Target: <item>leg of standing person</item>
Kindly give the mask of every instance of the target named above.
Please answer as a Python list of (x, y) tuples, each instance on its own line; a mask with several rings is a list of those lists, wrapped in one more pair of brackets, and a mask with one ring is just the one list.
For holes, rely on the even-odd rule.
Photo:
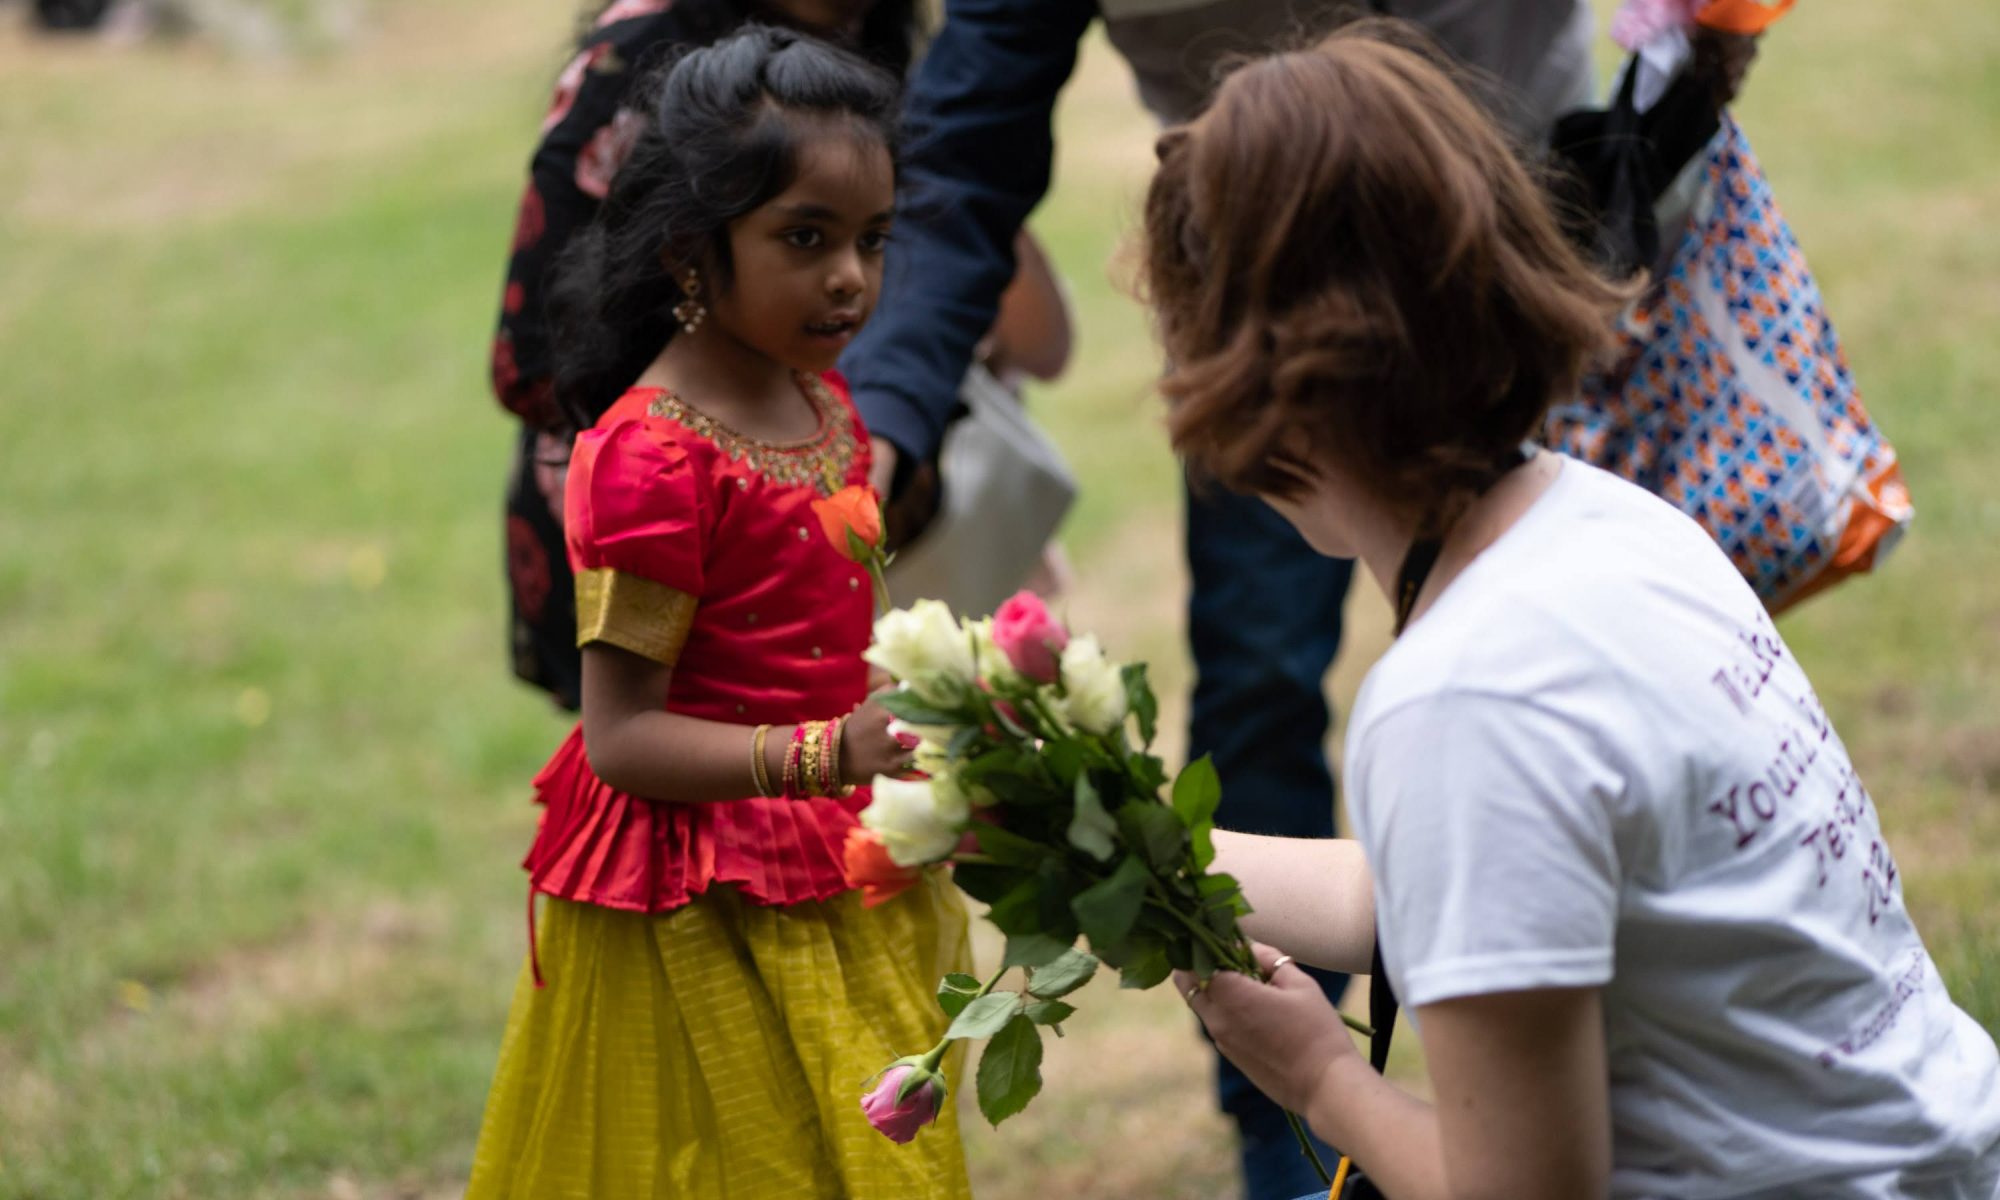
[[(1187, 500), (1187, 553), (1192, 579), (1188, 632), (1197, 675), (1192, 704), (1189, 757), (1211, 754), (1224, 788), (1216, 822), (1231, 830), (1297, 837), (1331, 837), (1335, 832), (1333, 779), (1323, 747), (1331, 723), (1322, 684), (1340, 643), (1342, 607), (1353, 564), (1317, 555), (1285, 520), (1260, 500), (1211, 489), (1190, 489)], [(1298, 1146), (1281, 1109), (1256, 1090), (1233, 1065), (1217, 1057), (1220, 1106), (1238, 1123), (1247, 1200), (1297, 1196), (1319, 1184)], [(1346, 975), (1312, 971), (1324, 990), (1337, 1003), (1347, 981)], [(1321, 1143), (1318, 1150), (1329, 1170), (1338, 1156)]]

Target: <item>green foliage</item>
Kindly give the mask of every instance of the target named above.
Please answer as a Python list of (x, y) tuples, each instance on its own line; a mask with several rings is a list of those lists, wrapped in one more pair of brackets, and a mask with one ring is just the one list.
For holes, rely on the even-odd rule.
[(1025, 1015), (1015, 1015), (994, 1036), (981, 1057), (977, 1073), (977, 1097), (981, 1113), (994, 1125), (1019, 1112), (1039, 1093), (1042, 1083), (1040, 1072), (1043, 1050), (1040, 1034), (1034, 1022)]
[(1214, 859), (1212, 839), (1213, 817), (1221, 797), (1220, 781), (1211, 760), (1206, 755), (1187, 766), (1175, 780), (1173, 792), (1173, 808), (1189, 830), (1195, 868), (1204, 872)]
[(971, 1001), (953, 1020), (945, 1036), (951, 1040), (992, 1037), (1013, 1017), (1020, 1004), (1020, 994), (1010, 991), (995, 991)]
[(1031, 995), (1044, 999), (1053, 999), (1066, 995), (1087, 983), (1093, 976), (1099, 964), (1093, 955), (1077, 949), (1068, 949), (1061, 956), (1031, 970), (1027, 990)]
[(1071, 945), (1042, 932), (1008, 937), (1003, 955), (1002, 970), (1020, 967), (1036, 968), (1052, 964), (1073, 951)]
[(981, 987), (980, 981), (968, 975), (954, 973), (946, 976), (938, 986), (937, 999), (941, 1009), (948, 1015), (955, 1018), (969, 1005), (979, 992)]
[(1109, 860), (1117, 850), (1115, 836), (1119, 825), (1106, 811), (1098, 793), (1087, 776), (1081, 774), (1076, 777), (1073, 815), (1067, 831), (1067, 839), (1071, 845), (1087, 853), (1100, 862)]
[(1123, 668), (1122, 677), (1126, 693), (1128, 708), (1137, 723), (1143, 747), (1150, 748), (1157, 732), (1158, 703), (1148, 681), (1148, 669), (1145, 663), (1131, 663)]
[(1142, 860), (1131, 854), (1121, 859), (1113, 873), (1077, 894), (1070, 904), (1084, 932), (1103, 958), (1106, 950), (1121, 943), (1130, 932), (1146, 897), (1150, 874)]

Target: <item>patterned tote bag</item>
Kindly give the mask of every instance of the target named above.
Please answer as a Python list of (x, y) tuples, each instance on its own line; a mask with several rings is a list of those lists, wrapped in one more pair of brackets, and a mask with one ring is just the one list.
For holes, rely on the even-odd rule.
[(1651, 289), (1622, 316), (1614, 364), (1585, 379), (1576, 399), (1552, 410), (1546, 430), (1550, 446), (1628, 478), (1675, 504), (1707, 528), (1774, 613), (1853, 573), (1868, 571), (1890, 550), (1914, 513), (1894, 451), (1865, 410), (1805, 259), (1740, 128), (1726, 116), (1699, 166), (1704, 175), (1684, 233)]

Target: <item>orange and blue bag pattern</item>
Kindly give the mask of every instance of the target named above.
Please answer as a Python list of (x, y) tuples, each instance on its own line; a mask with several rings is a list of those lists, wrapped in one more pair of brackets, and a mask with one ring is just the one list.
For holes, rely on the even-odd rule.
[(1552, 447), (1612, 471), (1666, 498), (1706, 527), (1774, 613), (1852, 574), (1869, 570), (1889, 551), (1914, 514), (1894, 450), (1866, 412), (1806, 261), (1740, 128), (1726, 116), (1704, 159), (1705, 179), (1682, 238), (1653, 287), (1622, 316), (1614, 364), (1586, 378), (1576, 400), (1551, 411), (1546, 435)]

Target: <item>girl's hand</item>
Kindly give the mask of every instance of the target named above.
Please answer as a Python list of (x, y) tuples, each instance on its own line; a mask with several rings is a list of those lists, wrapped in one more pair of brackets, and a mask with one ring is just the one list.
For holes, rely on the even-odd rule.
[(1264, 1094), (1293, 1113), (1306, 1114), (1323, 1080), (1338, 1067), (1362, 1060), (1349, 1032), (1317, 983), (1289, 961), (1278, 967), (1280, 952), (1259, 942), (1253, 946), (1258, 962), (1270, 978), (1266, 984), (1232, 970), (1219, 970), (1204, 987), (1190, 972), (1175, 972), (1174, 984), (1203, 1023), (1220, 1051), (1237, 1065)]
[(892, 716), (876, 700), (870, 699), (857, 708), (845, 721), (841, 730), (840, 765), (844, 784), (867, 785), (878, 775), (897, 776), (909, 770), (912, 760), (912, 750), (887, 729)]

